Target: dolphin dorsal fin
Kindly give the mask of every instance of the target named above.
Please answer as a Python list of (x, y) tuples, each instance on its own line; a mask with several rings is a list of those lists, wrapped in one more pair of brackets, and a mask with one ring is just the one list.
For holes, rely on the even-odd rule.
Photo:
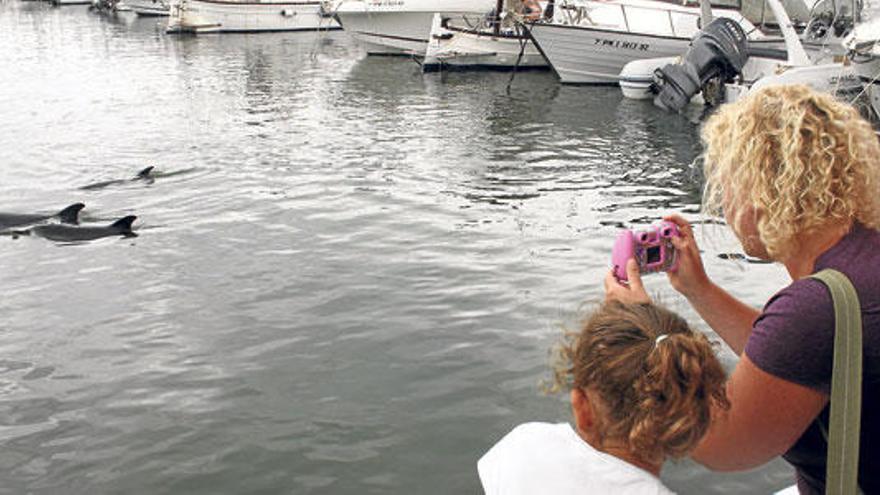
[(137, 174), (137, 177), (142, 179), (151, 178), (151, 174), (153, 170), (156, 167), (152, 166), (148, 166), (142, 170)]
[(119, 219), (112, 224), (111, 223), (111, 228), (115, 228), (123, 232), (131, 232), (131, 227), (133, 223), (137, 217), (133, 215), (130, 215)]
[(75, 225), (79, 223), (78, 214), (85, 206), (83, 203), (74, 203), (60, 211), (57, 216), (61, 219), (62, 223), (71, 224)]

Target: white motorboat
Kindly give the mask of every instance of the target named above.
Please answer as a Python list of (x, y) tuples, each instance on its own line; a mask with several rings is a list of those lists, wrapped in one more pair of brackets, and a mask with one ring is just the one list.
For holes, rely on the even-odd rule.
[(324, 12), (320, 1), (236, 0), (178, 0), (171, 3), (169, 20), (166, 32), (172, 33), (258, 32), (324, 30), (340, 29), (336, 20)]
[[(771, 85), (794, 84), (805, 84), (817, 90), (842, 95), (854, 95), (860, 93), (863, 87), (859, 77), (859, 67), (853, 64), (829, 61), (824, 63), (796, 66), (788, 65), (783, 58), (751, 56), (745, 64), (737, 82), (725, 84), (717, 88), (707, 87), (710, 92), (722, 91), (715, 94), (721, 98), (709, 100), (714, 103), (735, 101), (752, 91)], [(620, 85), (623, 96), (630, 99), (652, 99), (656, 97), (654, 71), (680, 61), (678, 57), (662, 57), (664, 58), (639, 60), (627, 64), (621, 72)], [(701, 90), (690, 97), (691, 104), (705, 104)]]
[(170, 3), (166, 0), (124, 0), (125, 4), (135, 13), (140, 16), (168, 16), (170, 13)]
[(654, 84), (654, 72), (662, 67), (679, 62), (682, 58), (678, 57), (662, 57), (636, 60), (629, 62), (624, 66), (619, 75), (619, 83), (623, 96), (629, 99), (652, 99), (655, 95), (652, 87)]
[[(686, 50), (692, 37), (699, 31), (700, 8), (657, 0), (564, 0), (556, 4), (553, 20), (526, 25), (539, 50), (546, 58), (564, 84), (617, 84), (619, 75), (624, 65), (634, 60), (680, 55)], [(735, 9), (717, 9), (717, 15), (733, 18), (741, 25), (753, 40), (765, 40), (775, 46), (781, 46), (780, 40), (767, 38)]]
[(366, 50), (368, 54), (381, 55), (406, 55), (423, 56), (429, 40), (434, 14), (437, 13), (457, 25), (476, 26), (485, 14), (495, 6), (495, 0), (343, 0), (336, 5), (328, 7), (333, 12), (345, 31), (359, 42)]
[(477, 68), (503, 70), (510, 69), (548, 69), (549, 65), (519, 25), (515, 23), (505, 26), (499, 21), (491, 21), (473, 29), (453, 26), (439, 14), (434, 14), (431, 33), (422, 64), (423, 71), (450, 69), (456, 70)]
[(785, 50), (772, 50), (752, 47), (741, 26), (730, 19), (719, 19), (707, 24), (706, 28), (695, 37), (687, 53), (676, 59), (663, 58), (639, 60), (626, 65), (620, 75), (622, 91), (625, 97), (639, 99), (654, 98), (655, 104), (678, 112), (690, 103), (703, 103), (716, 104), (738, 100), (750, 92), (768, 86), (788, 84), (805, 84), (817, 90), (832, 93), (845, 98), (860, 95), (863, 87), (854, 65), (820, 52), (814, 52), (809, 56), (779, 0), (767, 0), (783, 36)]
[(764, 64), (763, 68), (752, 67), (750, 72), (760, 74), (756, 79), (750, 80), (744, 79), (741, 83), (725, 85), (725, 101), (735, 101), (749, 93), (765, 87), (779, 85), (801, 84), (809, 86), (818, 91), (830, 93), (848, 99), (860, 94), (863, 86), (855, 66), (840, 62), (830, 62), (798, 67), (781, 67), (778, 61), (755, 58), (756, 66)]

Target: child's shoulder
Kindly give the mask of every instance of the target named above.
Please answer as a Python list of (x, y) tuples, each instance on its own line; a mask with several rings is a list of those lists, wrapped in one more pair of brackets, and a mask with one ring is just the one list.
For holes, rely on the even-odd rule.
[(517, 452), (526, 453), (531, 452), (548, 444), (556, 443), (564, 434), (566, 429), (570, 431), (570, 427), (567, 423), (555, 424), (540, 422), (529, 422), (518, 425), (500, 439), (490, 450), (488, 454), (503, 452)]
[(530, 489), (534, 484), (545, 482), (549, 472), (557, 471), (558, 467), (553, 465), (551, 458), (559, 456), (562, 451), (568, 450), (565, 445), (565, 430), (572, 431), (568, 423), (556, 424), (537, 422), (530, 422), (516, 426), (485, 453), (479, 460), (477, 464), (479, 476), (487, 494), (519, 495), (529, 493), (541, 493), (547, 490), (536, 492)]
[(557, 423), (530, 422), (518, 425), (494, 445), (478, 462), (478, 471), (483, 487), (488, 495), (516, 495), (540, 493), (569, 494), (618, 492), (619, 495), (635, 494), (642, 495), (671, 495), (658, 479), (646, 472), (610, 455), (599, 452), (581, 439), (569, 423)]
[(566, 423), (555, 424), (540, 422), (528, 422), (516, 426), (495, 444), (480, 461), (485, 462), (494, 458), (498, 459), (502, 458), (506, 459), (528, 457), (547, 448), (565, 441), (572, 431), (570, 425)]
[(571, 430), (571, 426), (567, 423), (528, 422), (519, 425), (512, 429), (508, 434), (509, 437), (522, 438), (539, 437), (544, 438), (548, 435), (558, 435), (566, 433)]

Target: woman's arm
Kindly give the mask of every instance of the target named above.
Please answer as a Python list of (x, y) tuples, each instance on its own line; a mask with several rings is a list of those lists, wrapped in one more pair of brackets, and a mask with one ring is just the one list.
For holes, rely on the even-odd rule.
[(788, 451), (828, 403), (827, 396), (810, 388), (784, 380), (763, 371), (752, 362), (747, 355), (743, 355), (728, 382), (727, 391), (731, 404), (730, 411), (717, 411), (708, 432), (692, 455), (695, 460), (711, 469), (721, 471), (736, 471), (749, 469), (759, 466)]
[(686, 297), (703, 319), (738, 355), (742, 353), (751, 331), (752, 324), (761, 312), (743, 303), (712, 282), (706, 274), (691, 225), (679, 215), (673, 215), (663, 218), (678, 225), (681, 237), (671, 238), (678, 255), (678, 266), (676, 270), (667, 274), (673, 288)]
[(702, 318), (730, 347), (738, 355), (742, 355), (754, 322), (760, 314), (760, 311), (743, 303), (710, 281), (707, 286), (686, 297), (692, 306)]

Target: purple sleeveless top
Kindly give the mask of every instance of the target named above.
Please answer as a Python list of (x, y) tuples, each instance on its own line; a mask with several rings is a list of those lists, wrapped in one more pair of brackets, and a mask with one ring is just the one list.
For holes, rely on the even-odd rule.
[[(806, 278), (794, 282), (772, 297), (755, 323), (744, 352), (760, 369), (779, 378), (830, 394), (833, 352), (834, 314), (830, 294), (822, 282)], [(855, 287), (860, 299), (863, 322), (864, 366), (859, 477), (859, 485), (865, 494), (880, 493), (880, 421), (875, 420), (880, 417), (880, 233), (857, 224), (841, 241), (818, 258), (815, 265), (816, 272), (826, 268), (833, 268), (847, 275)], [(783, 457), (797, 469), (799, 491), (803, 494), (823, 494), (826, 464), (826, 444), (815, 422)], [(828, 406), (819, 415), (828, 425)]]

